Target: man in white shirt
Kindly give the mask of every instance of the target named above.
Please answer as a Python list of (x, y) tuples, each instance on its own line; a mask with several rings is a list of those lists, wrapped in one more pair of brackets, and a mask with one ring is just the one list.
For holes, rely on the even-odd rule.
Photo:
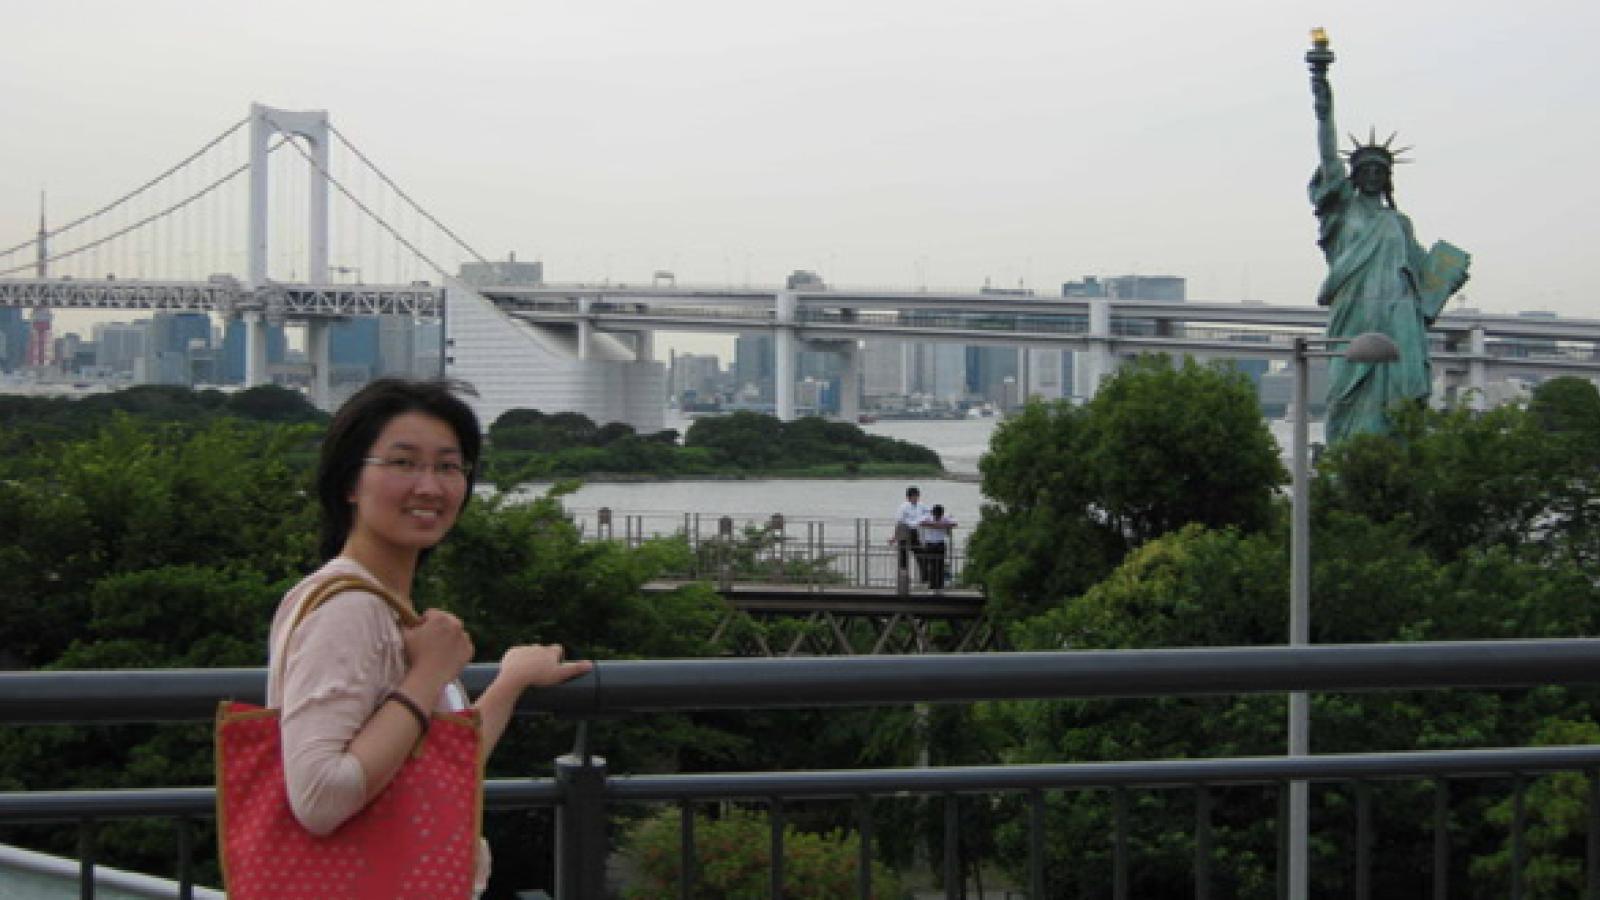
[(918, 580), (925, 580), (923, 561), (919, 552), (921, 543), (919, 533), (920, 527), (929, 510), (920, 503), (920, 491), (915, 485), (907, 487), (906, 498), (897, 511), (895, 530), (893, 541), (898, 548), (898, 564), (900, 573), (906, 573), (908, 566), (908, 555), (917, 555)]

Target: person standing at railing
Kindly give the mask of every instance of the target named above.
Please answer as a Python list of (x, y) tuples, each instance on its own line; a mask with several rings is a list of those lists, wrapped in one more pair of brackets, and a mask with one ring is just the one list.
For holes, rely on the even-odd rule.
[(895, 529), (891, 541), (898, 549), (898, 572), (907, 574), (910, 557), (916, 557), (919, 580), (925, 580), (922, 558), (920, 552), (920, 526), (929, 511), (920, 501), (920, 489), (913, 485), (906, 488), (905, 499), (897, 509)]
[(927, 585), (935, 591), (942, 591), (948, 576), (948, 550), (951, 532), (959, 523), (945, 515), (945, 508), (940, 504), (934, 504), (919, 526), (920, 539), (922, 543), (922, 569)]
[[(322, 522), (320, 551), (327, 562), (285, 595), (271, 627), (268, 704), (281, 710), (284, 776), (294, 817), (314, 835), (329, 835), (382, 794), (429, 729), (430, 711), (465, 710), (469, 701), (456, 678), (473, 657), (473, 644), (459, 618), (438, 608), (422, 611), (411, 628), (398, 625), (394, 600), (410, 609), (414, 577), (427, 554), (447, 536), (470, 497), (481, 445), (478, 419), (447, 383), (384, 378), (368, 384), (339, 409), (324, 438), (316, 483)], [(591, 661), (565, 662), (559, 645), (524, 645), (507, 650), (495, 679), (473, 705), (479, 719), (480, 757), (487, 757), (503, 733), (519, 696), (527, 688), (553, 685), (592, 670)], [(323, 581), (351, 575), (370, 583), (373, 589), (340, 591), (292, 627), (300, 602)], [(478, 842), (476, 890), (485, 888), (489, 862), (486, 844)]]

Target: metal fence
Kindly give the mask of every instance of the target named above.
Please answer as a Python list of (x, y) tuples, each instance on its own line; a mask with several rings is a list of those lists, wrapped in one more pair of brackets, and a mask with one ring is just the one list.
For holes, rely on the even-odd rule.
[[(1054, 897), (1045, 873), (1045, 793), (1094, 790), (1108, 792), (1113, 812), (1111, 874), (1116, 898), (1128, 897), (1133, 866), (1127, 817), (1131, 790), (1186, 790), (1196, 797), (1194, 896), (1213, 896), (1209, 854), (1215, 794), (1223, 785), (1283, 786), (1294, 780), (1355, 785), (1357, 897), (1371, 897), (1372, 783), (1390, 779), (1433, 779), (1433, 897), (1450, 897), (1450, 783), (1458, 778), (1509, 778), (1515, 811), (1507, 831), (1512, 855), (1505, 896), (1523, 897), (1527, 778), (1551, 770), (1578, 770), (1590, 775), (1586, 884), (1589, 897), (1600, 897), (1600, 746), (1563, 746), (1259, 758), (798, 772), (615, 775), (586, 747), (556, 761), (555, 779), (491, 780), (485, 792), (489, 808), (555, 807), (558, 819), (556, 863), (558, 897), (603, 897), (610, 806), (645, 802), (678, 804), (682, 820), (680, 896), (690, 896), (696, 879), (693, 807), (712, 801), (758, 801), (771, 810), (771, 896), (784, 895), (784, 806), (822, 797), (855, 803), (861, 836), (857, 896), (869, 897), (874, 845), (870, 798), (910, 794), (943, 798), (945, 896), (960, 896), (958, 854), (963, 834), (958, 808), (962, 794), (1022, 794), (1028, 832), (1027, 897)], [(1600, 639), (1335, 646), (977, 654), (935, 657), (856, 657), (801, 659), (717, 659), (600, 662), (589, 676), (525, 696), (518, 713), (549, 712), (586, 718), (706, 709), (759, 709), (878, 705), (999, 699), (1193, 696), (1250, 692), (1399, 690), (1593, 683), (1600, 679)], [(219, 697), (260, 701), (265, 677), (260, 669), (0, 673), (0, 723), (185, 721), (210, 719)], [(192, 787), (142, 790), (0, 793), (0, 824), (55, 821), (81, 823), (85, 896), (93, 896), (93, 826), (98, 820), (152, 816), (191, 820), (212, 814), (212, 789)], [(493, 676), (492, 666), (475, 665), (465, 675), (470, 690), (481, 690)], [(179, 853), (189, 853), (180, 827)]]
[[(699, 513), (619, 513), (606, 507), (577, 513), (576, 520), (583, 534), (602, 540), (616, 540), (635, 548), (651, 538), (679, 537), (687, 542), (692, 556), (684, 570), (662, 572), (665, 578), (704, 579), (718, 583), (741, 582), (808, 585), (820, 590), (828, 587), (899, 588), (903, 567), (911, 591), (924, 590), (930, 582), (927, 571), (939, 562), (923, 548), (903, 552), (893, 540), (893, 523), (869, 518), (792, 519), (778, 513), (767, 516), (706, 515)], [(944, 585), (960, 586), (966, 564), (965, 539), (952, 539), (943, 555)]]

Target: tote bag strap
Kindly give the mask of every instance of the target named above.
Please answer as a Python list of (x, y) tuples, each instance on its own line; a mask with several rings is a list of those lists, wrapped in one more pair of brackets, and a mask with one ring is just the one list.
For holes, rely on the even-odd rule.
[(293, 633), (308, 616), (332, 597), (347, 591), (360, 591), (372, 593), (381, 597), (394, 615), (399, 627), (406, 628), (415, 625), (419, 620), (419, 616), (388, 589), (364, 577), (346, 574), (333, 576), (319, 583), (309, 590), (298, 606), (285, 632), (276, 673), (279, 685), (283, 683), (289, 648)]

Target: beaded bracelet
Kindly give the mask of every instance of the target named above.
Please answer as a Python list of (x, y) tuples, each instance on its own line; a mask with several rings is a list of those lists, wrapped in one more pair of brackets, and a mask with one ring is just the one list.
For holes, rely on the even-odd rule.
[(421, 730), (421, 735), (425, 736), (429, 728), (430, 720), (419, 704), (400, 690), (393, 690), (387, 694), (386, 701), (392, 700), (398, 703), (408, 710), (416, 718)]

